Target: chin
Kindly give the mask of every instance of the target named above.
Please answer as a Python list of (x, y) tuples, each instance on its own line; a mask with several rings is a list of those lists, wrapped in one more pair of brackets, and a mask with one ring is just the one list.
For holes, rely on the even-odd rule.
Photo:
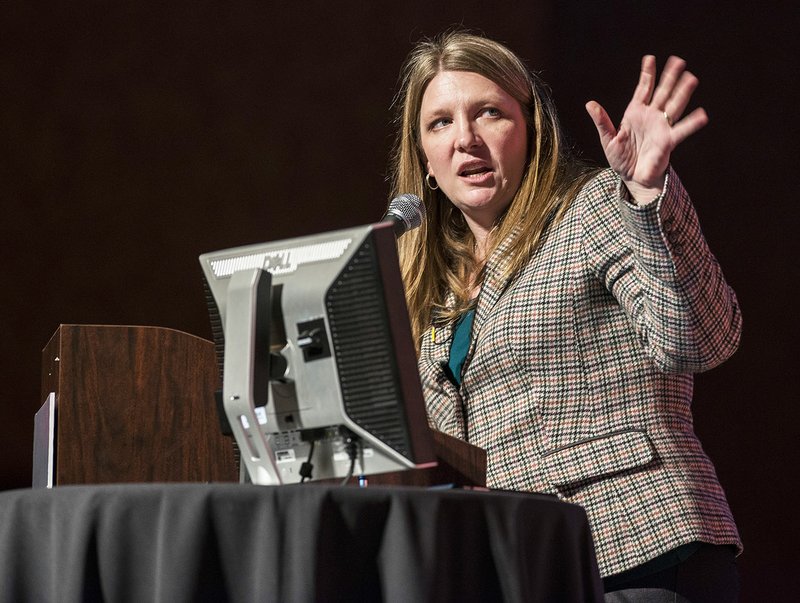
[(493, 196), (482, 199), (471, 199), (467, 202), (460, 205), (463, 210), (486, 213), (487, 212), (493, 212), (499, 215), (501, 213), (507, 208), (511, 201), (503, 202)]
[(480, 211), (486, 210), (492, 207), (499, 207), (503, 204), (498, 201), (496, 195), (484, 193), (480, 194), (471, 195), (464, 199), (459, 203), (455, 203), (458, 207)]

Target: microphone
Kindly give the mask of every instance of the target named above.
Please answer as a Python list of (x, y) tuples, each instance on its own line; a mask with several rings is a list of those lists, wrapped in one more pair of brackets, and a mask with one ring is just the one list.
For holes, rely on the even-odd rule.
[(425, 216), (425, 207), (420, 198), (413, 194), (409, 193), (404, 193), (392, 199), (386, 212), (380, 222), (389, 222), (393, 223), (396, 237), (399, 237), (406, 232), (414, 229), (420, 226)]

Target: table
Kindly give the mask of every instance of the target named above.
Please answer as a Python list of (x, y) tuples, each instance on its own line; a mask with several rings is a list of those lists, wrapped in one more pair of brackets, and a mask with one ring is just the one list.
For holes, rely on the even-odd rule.
[(518, 493), (390, 487), (344, 487), (311, 483), (276, 487), (235, 484), (123, 484), (0, 492), (0, 602), (59, 601), (161, 602), (204, 601), (602, 601), (602, 589), (586, 515), (581, 508), (547, 496)]

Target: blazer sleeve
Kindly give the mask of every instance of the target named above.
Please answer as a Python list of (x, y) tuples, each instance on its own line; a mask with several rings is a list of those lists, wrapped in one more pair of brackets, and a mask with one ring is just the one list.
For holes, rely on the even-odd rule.
[(694, 207), (675, 172), (670, 167), (662, 193), (652, 203), (637, 207), (623, 198), (624, 186), (617, 175), (608, 169), (590, 183), (581, 194), (586, 198), (580, 203), (583, 252), (588, 265), (617, 301), (627, 316), (641, 345), (660, 371), (677, 373), (700, 372), (714, 367), (730, 357), (738, 347), (741, 333), (741, 315), (735, 294), (726, 282), (716, 258), (712, 255), (702, 234)]

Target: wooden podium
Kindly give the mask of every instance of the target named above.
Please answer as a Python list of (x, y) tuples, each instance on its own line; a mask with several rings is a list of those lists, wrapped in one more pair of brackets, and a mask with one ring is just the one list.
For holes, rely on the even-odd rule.
[[(38, 414), (34, 446), (34, 486), (134, 482), (197, 482), (238, 481), (238, 473), (231, 439), (221, 435), (213, 393), (218, 388), (213, 343), (173, 329), (134, 326), (61, 325), (43, 351), (41, 395), (46, 404)], [(55, 407), (54, 421), (49, 420), (47, 404)]]
[[(43, 351), (41, 392), (45, 402), (35, 418), (33, 487), (78, 484), (149, 482), (205, 482), (238, 481), (239, 477), (233, 439), (222, 435), (214, 395), (220, 384), (213, 342), (168, 328), (133, 326), (61, 325)], [(458, 486), (485, 486), (486, 453), (481, 449), (441, 433), (433, 432), (438, 467), (370, 476), (369, 484), (427, 486), (446, 483)]]

